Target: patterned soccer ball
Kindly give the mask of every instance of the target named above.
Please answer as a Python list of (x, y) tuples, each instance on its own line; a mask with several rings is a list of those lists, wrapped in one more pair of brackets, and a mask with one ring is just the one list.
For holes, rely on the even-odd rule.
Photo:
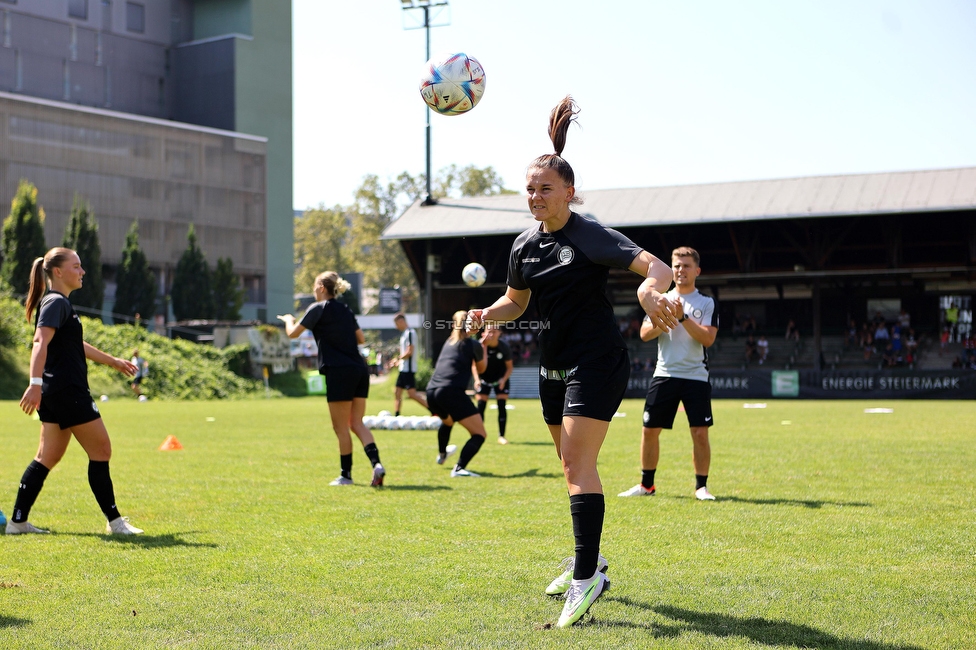
[(467, 286), (472, 287), (478, 287), (484, 284), (487, 278), (487, 274), (486, 270), (481, 264), (473, 262), (465, 266), (462, 271), (462, 279)]
[(420, 94), (429, 107), (440, 114), (451, 116), (468, 112), (476, 106), (484, 93), (485, 85), (485, 73), (480, 63), (475, 59), (463, 53), (458, 53), (440, 56), (436, 56), (426, 63), (420, 86)]

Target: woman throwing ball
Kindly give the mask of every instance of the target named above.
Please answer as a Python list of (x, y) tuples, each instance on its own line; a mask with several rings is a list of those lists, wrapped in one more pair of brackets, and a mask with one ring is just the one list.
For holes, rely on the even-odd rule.
[(25, 312), (28, 321), (35, 316), (35, 329), (30, 364), (30, 383), (20, 402), (21, 408), (29, 415), (36, 411), (42, 424), (38, 452), (23, 474), (12, 515), (5, 528), (5, 534), (48, 533), (28, 522), (28, 515), (49, 473), (63, 457), (72, 436), (76, 438), (89, 457), (88, 476), (91, 489), (107, 520), (108, 534), (134, 535), (144, 532), (130, 524), (117, 509), (109, 467), (111, 444), (107, 431), (89, 391), (86, 359), (110, 366), (129, 376), (135, 375), (136, 367), (128, 361), (111, 356), (84, 342), (82, 325), (67, 297), (73, 291), (82, 288), (85, 273), (78, 256), (71, 248), (51, 248), (43, 258), (36, 258), (32, 267)]
[(469, 432), (470, 438), (462, 449), (457, 463), (451, 473), (451, 477), (478, 477), (479, 475), (466, 469), (469, 462), (478, 453), (486, 438), (486, 432), (482, 418), (478, 410), (465, 393), (472, 376), (472, 364), (480, 372), (484, 372), (486, 365), (484, 344), (468, 337), (467, 326), (467, 312), (462, 310), (454, 313), (452, 321), (452, 333), (443, 346), (437, 360), (433, 374), (426, 387), (426, 397), (429, 409), (443, 421), (438, 431), (439, 454), (436, 460), (441, 465), (454, 450), (448, 447), (452, 425), (457, 421)]
[(538, 340), (541, 353), (540, 390), (543, 414), (562, 464), (568, 486), (576, 555), (565, 562), (569, 569), (554, 580), (546, 591), (549, 595), (565, 594), (566, 601), (557, 625), (566, 628), (580, 619), (608, 586), (607, 561), (599, 552), (605, 509), (603, 490), (597, 470), (597, 459), (611, 419), (622, 400), (629, 378), (629, 357), (605, 292), (610, 268), (628, 269), (646, 278), (638, 289), (638, 300), (655, 325), (666, 332), (676, 326), (671, 304), (660, 292), (668, 289), (672, 275), (670, 267), (619, 233), (572, 211), (571, 206), (582, 202), (575, 194), (575, 176), (570, 164), (562, 157), (567, 131), (579, 109), (568, 95), (551, 112), (549, 134), (555, 150), (532, 161), (527, 170), (528, 207), (538, 225), (528, 229), (516, 239), (511, 250), (506, 293), (490, 307), (470, 312), (473, 322), (510, 321), (522, 315), (532, 295), (544, 324)]
[(360, 440), (373, 467), (372, 486), (382, 486), (385, 473), (373, 436), (363, 422), (369, 387), (369, 371), (357, 345), (365, 343), (365, 337), (349, 307), (334, 299), (350, 287), (349, 283), (339, 277), (337, 273), (330, 271), (317, 275), (313, 289), (316, 302), (309, 306), (299, 323), (291, 314), (277, 316), (284, 324), (288, 338), (296, 338), (307, 329), (311, 331), (318, 347), (319, 372), (326, 377), (327, 399), (333, 427), (339, 442), (341, 474), (330, 486), (352, 485), (352, 443), (350, 428)]

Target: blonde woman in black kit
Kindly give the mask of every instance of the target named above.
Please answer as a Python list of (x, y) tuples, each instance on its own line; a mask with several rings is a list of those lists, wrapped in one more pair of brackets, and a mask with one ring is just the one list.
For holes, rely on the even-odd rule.
[(350, 287), (349, 283), (339, 277), (337, 273), (330, 271), (317, 276), (312, 290), (317, 302), (310, 305), (298, 323), (292, 314), (276, 316), (285, 323), (286, 335), (295, 339), (308, 328), (317, 342), (319, 369), (326, 379), (327, 398), (332, 424), (338, 439), (340, 452), (340, 476), (329, 484), (339, 486), (352, 484), (352, 444), (350, 430), (359, 438), (373, 467), (371, 486), (376, 487), (382, 486), (386, 471), (380, 461), (378, 450), (371, 432), (363, 423), (369, 387), (369, 370), (356, 345), (365, 343), (365, 337), (349, 307), (335, 299)]
[(82, 286), (85, 273), (78, 256), (71, 248), (51, 248), (43, 258), (37, 258), (32, 265), (25, 315), (29, 322), (35, 309), (36, 324), (30, 363), (30, 383), (20, 402), (21, 408), (29, 415), (36, 411), (42, 423), (38, 453), (23, 474), (12, 516), (5, 528), (5, 534), (48, 533), (28, 522), (29, 513), (49, 473), (63, 457), (72, 436), (76, 438), (90, 459), (88, 473), (90, 487), (107, 520), (107, 533), (131, 535), (144, 532), (128, 523), (128, 518), (121, 516), (115, 504), (114, 489), (109, 470), (111, 443), (106, 429), (89, 391), (86, 359), (110, 366), (129, 376), (135, 375), (136, 367), (129, 361), (111, 356), (84, 342), (82, 325), (67, 296)]
[(565, 594), (566, 601), (557, 625), (564, 628), (578, 621), (609, 585), (607, 560), (599, 553), (605, 507), (603, 489), (597, 469), (597, 459), (611, 419), (623, 397), (629, 378), (629, 355), (605, 292), (610, 268), (628, 269), (646, 278), (637, 291), (638, 300), (656, 326), (667, 332), (677, 325), (671, 303), (660, 293), (667, 290), (672, 278), (671, 267), (639, 247), (623, 235), (573, 211), (570, 206), (581, 202), (575, 193), (573, 169), (562, 156), (567, 130), (579, 109), (568, 96), (551, 112), (549, 134), (555, 150), (532, 161), (527, 170), (528, 207), (537, 223), (516, 238), (511, 251), (506, 294), (489, 307), (469, 312), (474, 323), (515, 320), (525, 311), (531, 295), (545, 324), (538, 340), (541, 353), (540, 392), (544, 419), (549, 429), (567, 481), (575, 541), (575, 557), (566, 559), (567, 570), (551, 582), (545, 593), (552, 595)]

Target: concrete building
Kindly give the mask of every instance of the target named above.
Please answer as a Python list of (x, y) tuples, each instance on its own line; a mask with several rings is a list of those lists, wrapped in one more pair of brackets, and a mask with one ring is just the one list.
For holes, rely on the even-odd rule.
[(106, 310), (113, 304), (113, 265), (119, 261), (125, 233), (133, 219), (139, 219), (141, 244), (159, 278), (161, 294), (168, 292), (171, 273), (184, 247), (188, 224), (193, 223), (210, 265), (220, 257), (230, 257), (247, 293), (243, 317), (260, 319), (292, 309), (292, 212), (291, 3), (287, 0), (0, 0), (0, 200), (10, 200), (21, 177), (36, 183), (47, 216), (46, 235), (49, 246), (60, 243), (75, 193), (90, 200), (98, 220), (107, 281)]

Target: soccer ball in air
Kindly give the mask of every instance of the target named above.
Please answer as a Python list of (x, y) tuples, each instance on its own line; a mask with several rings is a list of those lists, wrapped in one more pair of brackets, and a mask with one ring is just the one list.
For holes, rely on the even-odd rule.
[(485, 268), (479, 263), (474, 262), (465, 266), (462, 272), (462, 278), (465, 284), (471, 287), (478, 287), (484, 284), (487, 278), (487, 273)]
[(441, 114), (451, 116), (468, 112), (476, 106), (484, 93), (485, 85), (485, 73), (480, 63), (475, 59), (463, 53), (458, 53), (433, 57), (426, 63), (420, 86), (420, 94), (429, 107)]

